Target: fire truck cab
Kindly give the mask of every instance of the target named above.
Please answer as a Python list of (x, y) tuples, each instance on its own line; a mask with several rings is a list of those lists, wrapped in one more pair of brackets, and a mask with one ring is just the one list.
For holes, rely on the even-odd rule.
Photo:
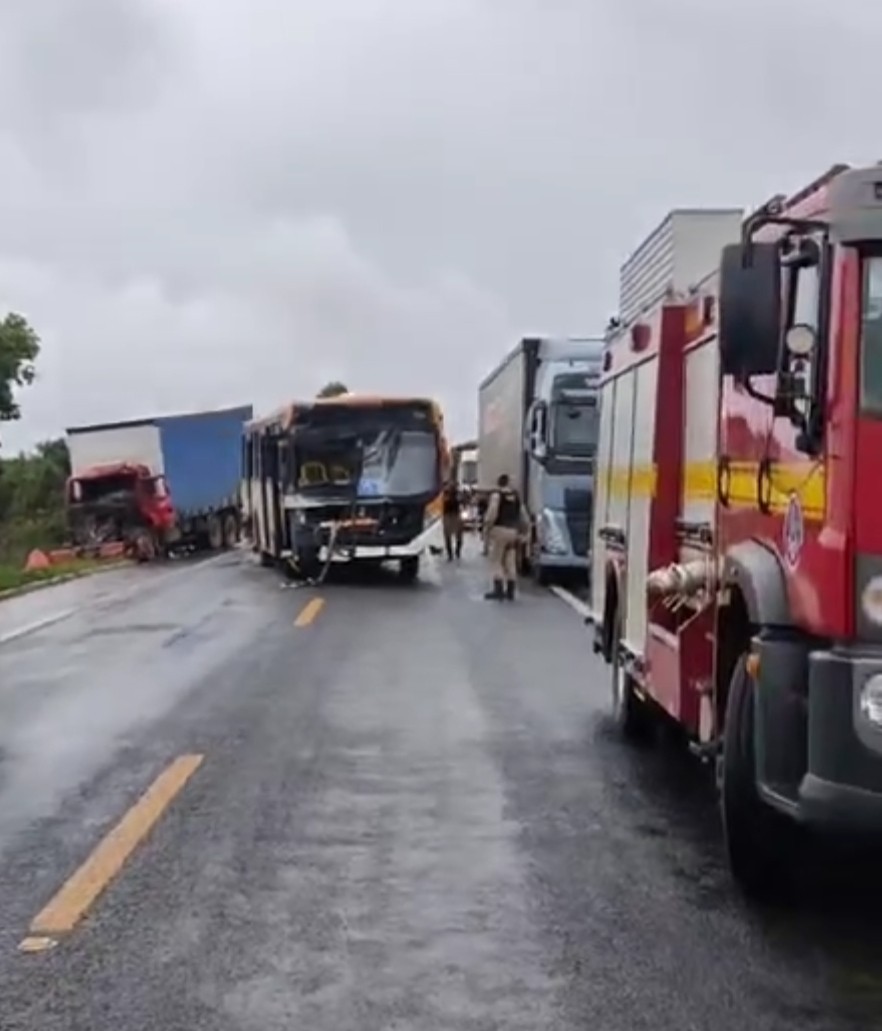
[(727, 852), (735, 878), (752, 894), (767, 894), (787, 881), (807, 831), (882, 832), (882, 325), (882, 167), (852, 169), (840, 164), (792, 198), (776, 197), (744, 221), (716, 211), (701, 232), (719, 251), (709, 273), (689, 289), (675, 281), (677, 236), (655, 258), (623, 268), (623, 300), (642, 298), (608, 332), (597, 473), (592, 600), (595, 647), (611, 666), (613, 714), (626, 736), (643, 735), (660, 713), (684, 726), (698, 755), (716, 764)]

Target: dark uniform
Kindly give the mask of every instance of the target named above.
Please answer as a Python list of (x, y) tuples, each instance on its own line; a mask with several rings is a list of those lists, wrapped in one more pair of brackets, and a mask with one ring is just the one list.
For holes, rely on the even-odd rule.
[(463, 543), (462, 500), (460, 492), (456, 484), (450, 484), (445, 490), (443, 498), (443, 530), (446, 553), (449, 561), (460, 558)]

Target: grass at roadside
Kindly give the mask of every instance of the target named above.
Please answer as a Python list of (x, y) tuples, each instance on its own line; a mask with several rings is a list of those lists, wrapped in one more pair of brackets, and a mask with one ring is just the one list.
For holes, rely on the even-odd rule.
[(45, 569), (26, 571), (20, 568), (9, 565), (0, 564), (0, 594), (10, 591), (63, 577), (83, 576), (108, 566), (107, 561), (101, 561), (90, 559), (81, 559), (58, 565)]

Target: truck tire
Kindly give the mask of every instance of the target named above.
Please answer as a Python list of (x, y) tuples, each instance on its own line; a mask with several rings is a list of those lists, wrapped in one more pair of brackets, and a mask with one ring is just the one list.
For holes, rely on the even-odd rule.
[(237, 517), (234, 513), (230, 512), (223, 517), (223, 547), (227, 549), (231, 549), (235, 547), (239, 540), (239, 525)]
[(620, 610), (618, 606), (614, 610), (610, 646), (611, 688), (613, 721), (622, 737), (629, 741), (644, 742), (650, 738), (653, 727), (652, 714), (647, 704), (637, 695), (633, 678), (627, 672), (621, 658), (620, 647), (622, 627)]
[(218, 551), (222, 549), (224, 544), (224, 539), (223, 526), (220, 517), (215, 514), (211, 514), (208, 519), (208, 539), (210, 551)]
[(779, 898), (791, 879), (798, 827), (761, 799), (757, 785), (754, 740), (756, 684), (747, 667), (747, 651), (737, 660), (731, 677), (727, 701), (722, 754), (720, 760), (720, 806), (727, 856), (734, 879), (746, 896), (754, 900), (766, 902)]
[(547, 567), (541, 565), (535, 553), (531, 558), (529, 565), (532, 578), (536, 585), (542, 587), (547, 587), (553, 582), (554, 578), (552, 571)]
[(153, 534), (146, 530), (137, 533), (132, 540), (133, 552), (136, 561), (143, 564), (151, 562), (155, 559), (157, 554), (156, 543)]

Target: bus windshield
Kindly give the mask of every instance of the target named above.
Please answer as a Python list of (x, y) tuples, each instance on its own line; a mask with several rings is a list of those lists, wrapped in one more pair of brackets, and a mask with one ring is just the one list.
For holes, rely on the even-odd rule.
[(335, 419), (321, 418), (320, 423), (303, 426), (294, 432), (294, 485), (298, 491), (312, 496), (353, 498), (363, 500), (374, 498), (412, 498), (430, 496), (440, 489), (438, 437), (431, 424), (417, 424), (378, 413), (365, 417), (362, 413), (342, 410)]

